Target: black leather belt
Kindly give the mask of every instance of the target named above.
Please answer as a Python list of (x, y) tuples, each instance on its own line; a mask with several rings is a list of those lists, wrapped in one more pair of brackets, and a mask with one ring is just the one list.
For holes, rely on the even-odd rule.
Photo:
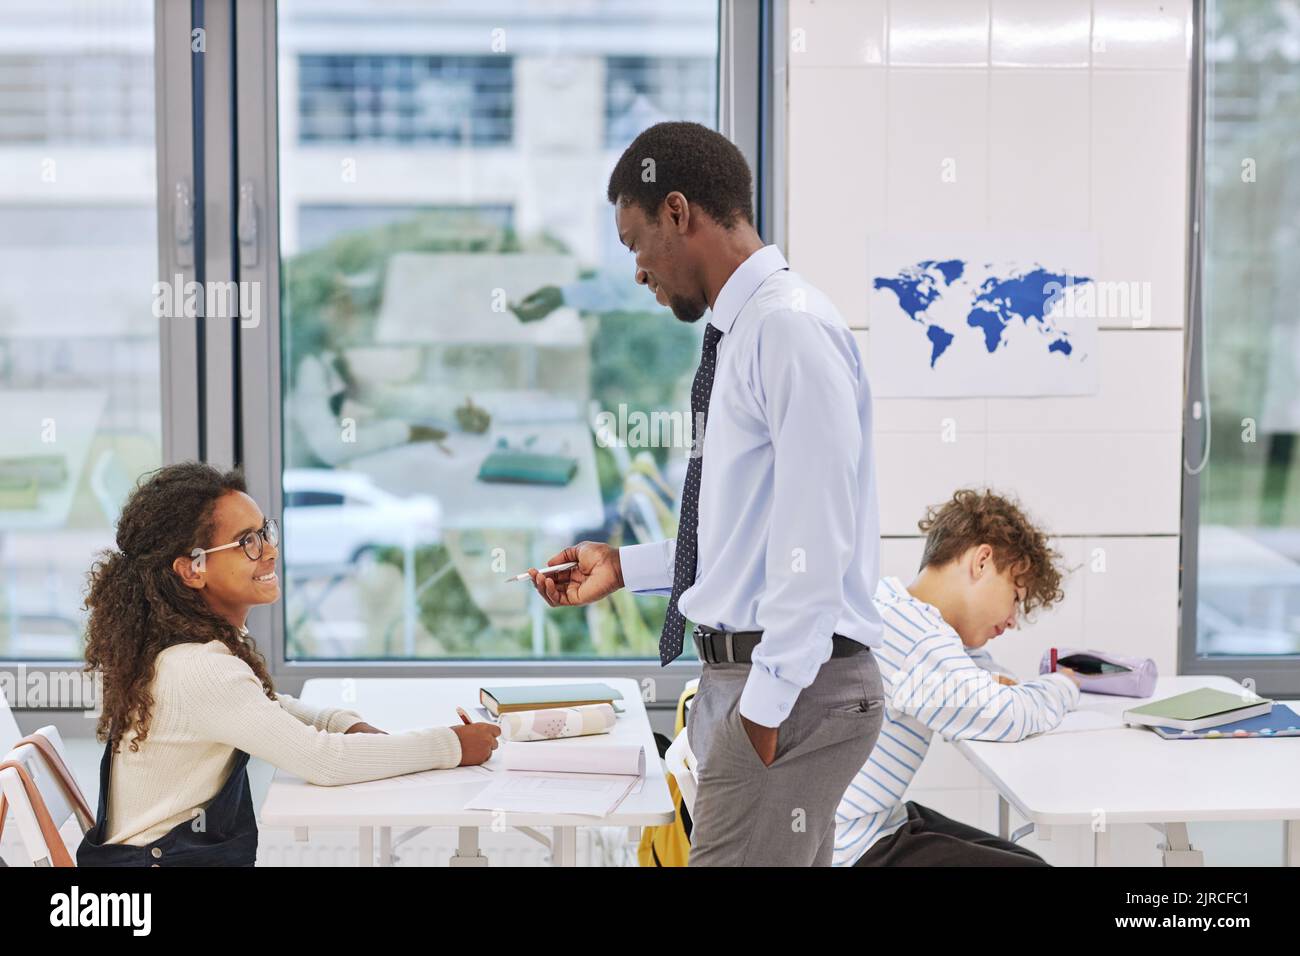
[[(761, 640), (763, 631), (730, 632), (699, 625), (694, 628), (693, 637), (700, 660), (706, 663), (751, 663), (753, 650)], [(842, 658), (869, 651), (868, 646), (839, 634), (832, 634), (832, 658)]]

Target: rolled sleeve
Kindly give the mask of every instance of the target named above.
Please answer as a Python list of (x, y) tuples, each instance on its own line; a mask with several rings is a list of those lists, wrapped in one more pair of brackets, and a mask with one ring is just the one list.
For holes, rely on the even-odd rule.
[(760, 334), (754, 391), (764, 408), (774, 453), (773, 499), (765, 565), (765, 585), (755, 615), (763, 634), (739, 705), (743, 716), (767, 727), (778, 726), (790, 713), (799, 692), (811, 684), (832, 650), (832, 635), (843, 608), (845, 574), (855, 553), (856, 505), (861, 494), (859, 462), (863, 439), (858, 403), (856, 355), (836, 339), (837, 331), (801, 313), (778, 313), (768, 317)]
[(628, 590), (639, 593), (658, 594), (671, 594), (673, 580), (673, 563), (675, 551), (675, 538), (662, 541), (626, 546), (619, 548), (619, 557), (624, 585)]

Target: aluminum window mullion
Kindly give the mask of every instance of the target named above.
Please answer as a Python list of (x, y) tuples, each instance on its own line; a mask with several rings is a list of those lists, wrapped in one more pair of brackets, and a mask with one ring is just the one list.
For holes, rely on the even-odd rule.
[[(196, 206), (198, 199), (194, 174), (191, 33), (190, 5), (160, 2), (155, 7), (155, 86), (159, 279), (165, 283), (188, 282), (196, 280), (195, 236)], [(160, 319), (161, 402), (164, 464), (199, 456), (199, 402), (195, 384), (199, 351), (194, 324), (181, 316)]]
[[(202, 0), (201, 7), (206, 50), (198, 59), (202, 92), (202, 132), (203, 246), (202, 279), (205, 295), (219, 283), (231, 283), (237, 279), (234, 246), (235, 192), (233, 186), (235, 172), (233, 86), (236, 81), (233, 60), (232, 0)], [(238, 320), (237, 315), (206, 315), (202, 320), (204, 376), (203, 394), (204, 460), (221, 468), (233, 467), (239, 460), (235, 393)]]
[[(235, 0), (235, 45), (238, 79), (236, 94), (236, 182), (240, 237), (238, 280), (248, 282), (259, 302), (258, 324), (238, 330), (239, 341), (242, 460), (250, 493), (269, 514), (282, 518), (282, 483), (280, 348), (278, 150), (276, 4), (253, 0)], [(281, 604), (253, 608), (248, 626), (274, 675), (279, 676), (285, 667), (285, 627)]]

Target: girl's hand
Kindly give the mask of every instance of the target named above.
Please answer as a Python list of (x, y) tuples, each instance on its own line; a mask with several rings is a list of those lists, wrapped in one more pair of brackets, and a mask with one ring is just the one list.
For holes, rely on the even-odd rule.
[(475, 723), (454, 725), (450, 728), (458, 736), (462, 754), (459, 766), (468, 766), (481, 764), (487, 761), (498, 746), (498, 738), (502, 730), (498, 725), (485, 722), (473, 722)]
[(345, 731), (346, 734), (363, 733), (386, 734), (387, 732), (381, 730), (363, 721), (353, 725)]

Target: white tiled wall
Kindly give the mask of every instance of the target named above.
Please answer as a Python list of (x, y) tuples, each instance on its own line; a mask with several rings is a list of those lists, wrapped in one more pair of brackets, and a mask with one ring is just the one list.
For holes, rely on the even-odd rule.
[[(876, 442), (885, 572), (911, 580), (922, 548), (916, 525), (927, 504), (940, 502), (962, 485), (986, 485), (1015, 494), (1051, 533), (1069, 568), (1065, 601), (1025, 628), (1003, 634), (990, 648), (999, 661), (1021, 675), (1035, 673), (1044, 648), (1054, 645), (1097, 646), (1152, 656), (1163, 673), (1175, 673), (1178, 614), (1182, 370), (1190, 24), (1190, 0), (790, 0), (788, 253), (792, 266), (829, 294), (855, 329), (864, 354), (871, 350), (867, 253), (870, 234), (898, 232), (1088, 232), (1098, 237), (1098, 279), (1150, 282), (1152, 309), (1147, 329), (1118, 318), (1100, 320), (1100, 390), (1094, 397), (1051, 399), (876, 399)], [(949, 745), (937, 742), (918, 776), (911, 797), (973, 825), (996, 828), (996, 795)], [(1027, 845), (1055, 863), (1087, 863), (1092, 856), (1088, 835), (1057, 832), (1050, 843), (1028, 838)], [(1154, 831), (1134, 826), (1113, 834), (1115, 861), (1155, 864)], [(955, 160), (956, 182), (941, 181), (941, 162)]]

